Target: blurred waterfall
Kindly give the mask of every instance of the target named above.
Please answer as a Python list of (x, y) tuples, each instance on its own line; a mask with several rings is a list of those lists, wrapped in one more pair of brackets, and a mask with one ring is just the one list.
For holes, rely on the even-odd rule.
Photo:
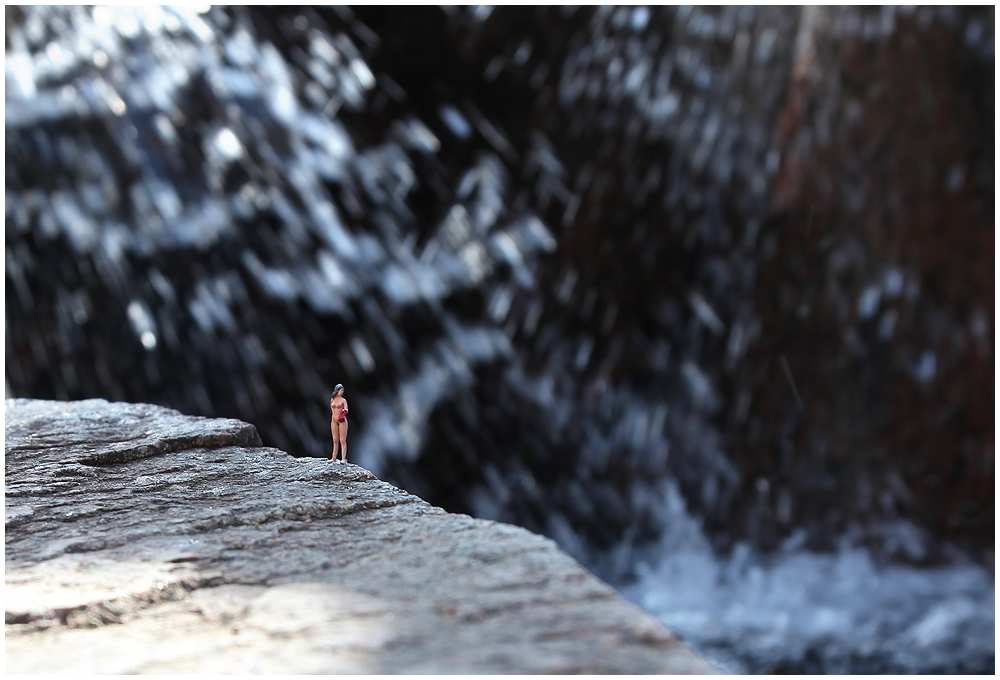
[(802, 672), (993, 672), (993, 528), (993, 406), (993, 9), (842, 7), (242, 8), (6, 7), (5, 380), (8, 395), (64, 399), (101, 398), (159, 403), (191, 414), (237, 417), (256, 424), (265, 442), (299, 456), (329, 456), (328, 392), (341, 381), (352, 406), (351, 459), (445, 509), (515, 523), (546, 535), (733, 669)]

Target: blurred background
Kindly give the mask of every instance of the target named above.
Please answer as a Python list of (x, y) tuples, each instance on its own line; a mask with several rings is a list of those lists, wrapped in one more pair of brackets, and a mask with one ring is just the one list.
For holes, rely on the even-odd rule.
[(148, 401), (195, 415), (241, 418), (256, 425), (265, 443), (298, 456), (330, 456), (328, 397), (340, 381), (352, 406), (348, 458), (446, 510), (514, 523), (546, 535), (732, 672), (994, 672), (994, 7), (713, 7), (171, 8), (7, 6), (5, 10), (5, 376), (7, 397)]

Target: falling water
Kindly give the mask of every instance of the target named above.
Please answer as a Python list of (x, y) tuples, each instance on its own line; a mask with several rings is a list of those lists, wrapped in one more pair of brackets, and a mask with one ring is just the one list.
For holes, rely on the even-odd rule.
[[(992, 386), (976, 376), (992, 375), (992, 301), (982, 291), (994, 264), (979, 246), (992, 243), (993, 147), (941, 133), (938, 114), (969, 134), (993, 130), (979, 86), (993, 70), (993, 10), (841, 8), (489, 8), (382, 10), (31, 6), (6, 9), (6, 388), (16, 396), (153, 401), (196, 414), (238, 417), (256, 424), (266, 442), (298, 456), (328, 456), (326, 400), (333, 383), (345, 382), (352, 405), (352, 459), (446, 509), (520, 524), (545, 534), (731, 670), (811, 672), (993, 672), (992, 487)], [(925, 113), (895, 121), (892, 106), (922, 90)], [(882, 159), (929, 138), (925, 156), (884, 169)], [(962, 229), (936, 230), (940, 214), (962, 210)]]

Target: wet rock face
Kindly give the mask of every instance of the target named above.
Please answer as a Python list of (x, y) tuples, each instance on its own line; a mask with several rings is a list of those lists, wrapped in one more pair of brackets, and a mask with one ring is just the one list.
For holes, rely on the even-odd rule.
[(186, 417), (161, 407), (90, 400), (79, 402), (6, 400), (6, 508), (5, 663), (14, 673), (291, 673), (664, 673), (709, 672), (713, 669), (648, 614), (624, 601), (548, 540), (509, 525), (448, 514), (350, 464), (342, 465), (261, 447), (253, 427), (238, 421)]
[(992, 345), (993, 144), (993, 17), (991, 8), (712, 8), (282, 9), (144, 10), (28, 7), (8, 10), (6, 148), (7, 380), (13, 395), (64, 399), (94, 397), (160, 403), (192, 413), (253, 421), (265, 442), (302, 457), (327, 452), (329, 389), (343, 381), (352, 405), (351, 456), (383, 477), (448, 509), (516, 523), (545, 534), (608, 576), (623, 577), (680, 518), (666, 491), (675, 482), (720, 549), (744, 540), (767, 550), (784, 543), (828, 550), (842, 539), (868, 544), (891, 558), (933, 562), (954, 542), (980, 555), (993, 545)]
[[(994, 72), (991, 14), (897, 12), (814, 9), (803, 15), (788, 93), (776, 123), (774, 144), (783, 156), (771, 188), (767, 236), (772, 248), (762, 253), (754, 306), (773, 322), (734, 373), (734, 389), (753, 401), (741, 432), (743, 473), (761, 486), (743, 500), (763, 512), (745, 512), (760, 523), (761, 544), (776, 544), (794, 517), (826, 536), (857, 532), (857, 518), (868, 518), (869, 544), (906, 561), (923, 563), (949, 541), (981, 556), (992, 551), (994, 527), (994, 445), (993, 340), (994, 212), (994, 104), (988, 79)], [(912, 523), (922, 535), (916, 542), (888, 538), (901, 519)]]

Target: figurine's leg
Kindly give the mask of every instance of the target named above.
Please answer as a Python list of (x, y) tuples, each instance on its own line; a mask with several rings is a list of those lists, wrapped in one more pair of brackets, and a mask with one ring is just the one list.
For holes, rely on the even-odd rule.
[(346, 463), (347, 453), (347, 438), (348, 424), (346, 421), (339, 424), (340, 436), (341, 460)]

